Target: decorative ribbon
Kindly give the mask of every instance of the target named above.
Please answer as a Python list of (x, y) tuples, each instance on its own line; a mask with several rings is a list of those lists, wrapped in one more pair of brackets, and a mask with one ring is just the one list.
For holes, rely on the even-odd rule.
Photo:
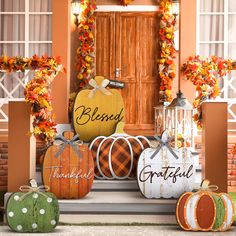
[[(59, 135), (55, 138), (54, 145), (61, 145), (61, 147), (59, 151), (55, 154), (56, 159), (57, 158), (61, 155), (64, 150), (66, 146), (66, 145), (70, 145), (78, 156), (81, 158), (82, 158), (82, 156), (79, 150), (77, 149), (76, 144), (81, 144), (82, 142), (81, 140), (77, 140), (79, 136), (77, 135), (74, 136), (71, 140), (67, 140), (64, 136), (60, 135)], [(60, 143), (56, 142), (58, 141), (62, 141)]]
[(159, 145), (156, 150), (152, 155), (150, 158), (151, 159), (153, 159), (158, 153), (162, 147), (166, 147), (170, 152), (176, 159), (179, 159), (178, 155), (173, 151), (172, 147), (169, 146), (169, 144), (171, 140), (171, 138), (168, 138), (167, 141), (163, 141), (162, 138), (158, 137), (159, 136), (154, 136), (155, 138), (159, 143)]
[(106, 87), (109, 83), (109, 80), (105, 79), (102, 81), (101, 85), (98, 85), (96, 81), (97, 80), (92, 79), (89, 81), (89, 85), (90, 85), (95, 89), (91, 90), (91, 91), (88, 96), (88, 98), (93, 98), (93, 97), (98, 90), (100, 90), (103, 94), (107, 95), (111, 95), (111, 92), (110, 91), (106, 89)]
[(217, 185), (210, 185), (210, 181), (208, 179), (204, 179), (201, 184), (200, 189), (199, 187), (198, 191), (217, 191), (219, 189)]
[(19, 188), (19, 189), (21, 192), (25, 192), (26, 193), (22, 195), (19, 200), (21, 201), (31, 194), (33, 193), (37, 193), (45, 197), (45, 198), (49, 197), (43, 192), (41, 191), (49, 191), (50, 188), (49, 187), (45, 185), (37, 186), (31, 187), (33, 186), (24, 185)]

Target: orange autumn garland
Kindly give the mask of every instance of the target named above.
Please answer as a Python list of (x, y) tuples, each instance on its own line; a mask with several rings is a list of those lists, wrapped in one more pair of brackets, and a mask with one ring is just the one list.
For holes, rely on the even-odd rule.
[(77, 50), (77, 67), (78, 73), (77, 78), (79, 82), (79, 88), (83, 88), (88, 82), (88, 80), (94, 77), (95, 69), (94, 63), (95, 53), (95, 46), (94, 33), (95, 21), (94, 12), (96, 9), (96, 1), (94, 0), (82, 0), (81, 3), (82, 10), (80, 23), (78, 28), (79, 40), (79, 46)]
[(34, 118), (33, 123), (33, 128), (32, 135), (33, 133), (38, 140), (44, 141), (48, 143), (52, 141), (56, 134), (54, 119), (53, 115), (51, 114), (52, 108), (50, 92), (50, 85), (57, 74), (61, 71), (63, 71), (63, 67), (61, 65), (60, 58), (49, 57), (45, 56), (39, 57), (35, 55), (31, 58), (11, 57), (4, 56), (0, 58), (0, 70), (8, 73), (29, 70), (35, 71), (34, 78), (26, 85), (24, 93), (26, 101), (31, 104), (31, 112)]
[(120, 0), (121, 5), (126, 6), (130, 4), (130, 3), (134, 1), (135, 0)]
[(172, 100), (172, 92), (173, 80), (176, 76), (176, 66), (174, 60), (176, 57), (176, 52), (174, 44), (174, 35), (176, 22), (176, 18), (174, 14), (172, 14), (172, 0), (159, 0), (160, 10), (160, 29), (159, 34), (161, 50), (161, 53), (159, 61), (159, 75), (161, 80), (160, 89), (159, 96), (160, 94), (160, 101), (164, 101), (171, 102)]
[(194, 115), (194, 119), (197, 124), (198, 128), (202, 128), (202, 117), (201, 106), (202, 102), (208, 99), (214, 99), (218, 96), (220, 92), (218, 84), (218, 77), (222, 77), (231, 71), (235, 67), (235, 63), (230, 59), (226, 60), (216, 56), (213, 56), (209, 58), (205, 58), (198, 56), (192, 56), (194, 57), (189, 57), (187, 61), (183, 64), (182, 69), (183, 74), (186, 76), (187, 80), (190, 80), (194, 84), (196, 88), (197, 96), (194, 101), (193, 106), (197, 109), (197, 113)]

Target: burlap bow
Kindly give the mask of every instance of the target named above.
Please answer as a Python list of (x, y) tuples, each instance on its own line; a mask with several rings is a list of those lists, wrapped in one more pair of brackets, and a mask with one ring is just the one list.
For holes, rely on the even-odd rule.
[(102, 81), (101, 85), (98, 85), (96, 81), (97, 80), (92, 79), (89, 81), (89, 85), (90, 85), (95, 89), (92, 89), (88, 96), (88, 98), (93, 98), (95, 94), (98, 90), (102, 92), (103, 94), (107, 95), (111, 95), (111, 92), (110, 91), (106, 89), (106, 87), (109, 83), (109, 80), (105, 79)]
[(21, 201), (31, 194), (34, 193), (36, 193), (45, 197), (45, 198), (49, 197), (43, 192), (48, 191), (49, 191), (50, 188), (49, 187), (45, 185), (37, 186), (38, 185), (34, 186), (32, 186), (24, 185), (19, 188), (19, 189), (21, 192), (25, 192), (26, 193), (22, 195), (19, 200)]
[(154, 136), (155, 138), (159, 143), (159, 145), (156, 150), (151, 156), (150, 159), (153, 159), (158, 153), (161, 149), (162, 147), (166, 147), (170, 152), (176, 159), (180, 159), (179, 158), (175, 152), (174, 152), (172, 148), (169, 144), (171, 142), (171, 138), (169, 137), (166, 139), (162, 137), (167, 134), (165, 133), (163, 133), (161, 137), (161, 138), (157, 136)]
[(77, 139), (80, 136), (76, 135), (70, 140), (67, 140), (64, 136), (60, 135), (59, 135), (55, 138), (54, 145), (56, 145), (61, 146), (60, 150), (55, 154), (55, 157), (58, 158), (62, 153), (66, 147), (66, 145), (70, 145), (78, 156), (81, 158), (82, 158), (82, 156), (80, 152), (77, 148), (76, 144), (82, 144), (82, 141)]

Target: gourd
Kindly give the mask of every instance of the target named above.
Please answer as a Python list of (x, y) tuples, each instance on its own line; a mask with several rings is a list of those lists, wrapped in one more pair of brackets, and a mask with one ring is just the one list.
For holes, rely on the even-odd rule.
[(210, 180), (204, 180), (199, 191), (195, 192), (187, 192), (182, 195), (179, 199), (177, 203), (176, 210), (176, 215), (177, 221), (182, 229), (186, 230), (201, 231), (224, 231), (228, 230), (231, 226), (233, 222), (234, 216), (234, 205), (230, 196), (226, 193), (216, 193), (211, 190), (217, 190), (217, 186), (209, 186)]
[(80, 140), (76, 140), (74, 136), (73, 132), (64, 132), (64, 137), (57, 138), (53, 145), (48, 148), (45, 154), (43, 162), (42, 171), (42, 176), (44, 184), (50, 187), (51, 191), (59, 198), (64, 199), (75, 199), (82, 198), (87, 195), (90, 191), (93, 183), (94, 175), (94, 165), (92, 155), (87, 145), (84, 145)]
[(80, 135), (80, 139), (87, 142), (91, 141), (98, 136), (108, 136), (114, 133), (117, 123), (123, 120), (125, 115), (123, 99), (120, 93), (117, 89), (109, 89), (105, 87), (109, 84), (109, 81), (102, 76), (96, 76), (94, 80), (90, 80), (89, 83), (94, 89), (85, 89), (79, 92), (76, 97), (73, 109), (73, 124), (75, 132)]
[(9, 226), (13, 231), (20, 232), (40, 232), (44, 233), (53, 231), (58, 223), (59, 219), (59, 209), (58, 202), (54, 194), (49, 192), (42, 192), (42, 190), (49, 189), (45, 186), (41, 186), (37, 187), (35, 180), (31, 180), (31, 186), (21, 186), (20, 190), (24, 192), (16, 192), (11, 195), (10, 196), (7, 202), (6, 209), (6, 216), (7, 222)]
[(123, 129), (124, 127), (124, 122), (120, 122), (117, 126), (116, 132), (112, 135), (108, 137), (100, 136), (93, 140), (89, 147), (91, 149), (95, 167), (95, 177), (101, 179), (122, 179), (133, 178), (136, 176), (137, 162), (140, 154), (145, 148), (150, 147), (150, 143), (148, 139), (143, 136), (132, 136), (124, 133)]

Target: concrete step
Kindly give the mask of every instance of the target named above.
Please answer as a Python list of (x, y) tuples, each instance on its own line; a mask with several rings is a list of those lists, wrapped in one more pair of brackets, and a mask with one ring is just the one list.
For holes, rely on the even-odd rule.
[(85, 224), (83, 225), (89, 224), (93, 225), (106, 224), (126, 224), (124, 225), (131, 224), (177, 224), (175, 215), (133, 215), (127, 214), (123, 215), (121, 214), (117, 215), (111, 214), (79, 214), (60, 214), (60, 218), (59, 220), (61, 224)]
[(59, 200), (60, 210), (63, 213), (69, 213), (84, 214), (88, 213), (93, 214), (129, 214), (152, 214), (156, 215), (161, 214), (174, 214), (175, 212), (176, 199), (148, 199), (144, 198), (140, 192), (90, 192), (85, 198), (77, 200)]
[[(103, 191), (97, 192), (94, 191), (89, 193), (86, 197), (82, 199), (70, 200), (59, 200), (60, 213), (65, 214), (123, 214), (138, 215), (136, 214), (149, 215), (163, 215), (174, 214), (177, 200), (175, 199), (148, 199), (144, 198), (140, 192), (101, 192)], [(5, 195), (4, 202), (6, 203), (11, 193), (6, 193)]]

